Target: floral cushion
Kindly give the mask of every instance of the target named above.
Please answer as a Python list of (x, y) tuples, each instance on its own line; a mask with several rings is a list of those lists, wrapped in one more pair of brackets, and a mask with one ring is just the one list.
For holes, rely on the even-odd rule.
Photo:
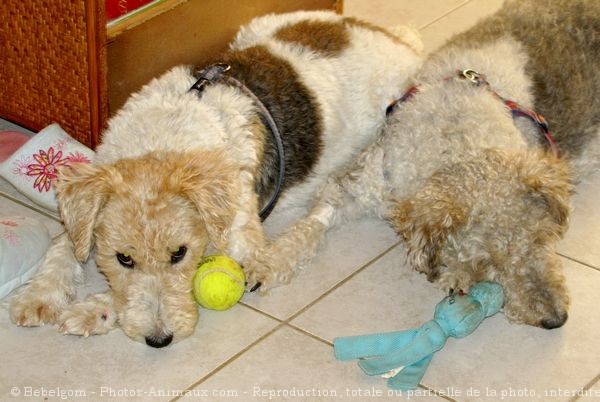
[(56, 211), (57, 206), (52, 184), (56, 178), (58, 170), (65, 166), (69, 166), (74, 163), (90, 163), (94, 155), (93, 151), (81, 144), (71, 137), (57, 124), (52, 124), (44, 129), (34, 136), (22, 146), (10, 157), (0, 164), (0, 175), (11, 183), (18, 190), (34, 202), (48, 209)]

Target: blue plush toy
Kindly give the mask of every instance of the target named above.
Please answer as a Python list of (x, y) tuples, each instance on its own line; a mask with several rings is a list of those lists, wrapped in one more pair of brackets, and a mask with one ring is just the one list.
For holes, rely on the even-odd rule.
[(435, 352), (443, 347), (448, 337), (462, 338), (472, 333), (486, 317), (492, 316), (501, 309), (504, 301), (504, 293), (500, 284), (489, 282), (480, 282), (473, 286), (468, 294), (462, 293), (452, 293), (436, 306), (434, 318), (419, 328), (411, 330), (359, 336), (336, 338), (334, 342), (335, 357), (340, 360), (361, 359), (358, 364), (367, 375), (381, 375), (388, 378), (388, 387), (393, 389), (408, 390), (417, 388)]

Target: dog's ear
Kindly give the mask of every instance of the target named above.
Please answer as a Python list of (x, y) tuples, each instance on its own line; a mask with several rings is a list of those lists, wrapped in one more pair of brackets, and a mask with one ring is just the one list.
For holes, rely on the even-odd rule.
[(229, 162), (223, 152), (215, 151), (207, 151), (198, 153), (192, 153), (181, 156), (178, 167), (170, 177), (172, 187), (193, 202), (204, 224), (210, 239), (216, 247), (221, 248), (225, 245), (228, 230), (239, 207), (238, 202), (239, 182), (238, 177), (240, 173), (236, 166)]
[(541, 155), (538, 153), (522, 161), (519, 173), (523, 182), (531, 191), (536, 196), (540, 197), (545, 204), (552, 219), (558, 226), (551, 230), (560, 235), (564, 234), (567, 228), (571, 209), (570, 206), (570, 198), (574, 190), (572, 180), (571, 171), (567, 163), (559, 159), (552, 155)]
[(110, 181), (112, 175), (108, 168), (94, 166), (87, 164), (75, 164), (70, 167), (61, 169), (55, 183), (56, 195), (61, 217), (68, 235), (74, 246), (73, 252), (78, 261), (83, 262), (87, 259), (94, 242), (93, 231), (97, 216), (104, 204), (111, 188)]
[(451, 193), (437, 187), (434, 179), (411, 198), (392, 202), (392, 206), (388, 218), (395, 231), (404, 238), (410, 265), (419, 271), (427, 274), (428, 280), (433, 281), (437, 278), (439, 265), (439, 255), (441, 250), (446, 242), (448, 236), (464, 224), (467, 218), (468, 211), (466, 206), (459, 202)]

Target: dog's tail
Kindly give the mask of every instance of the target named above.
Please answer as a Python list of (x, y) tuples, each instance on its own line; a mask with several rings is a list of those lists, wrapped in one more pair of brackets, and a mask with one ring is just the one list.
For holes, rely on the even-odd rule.
[(409, 26), (403, 25), (397, 25), (399, 26), (389, 27), (388, 30), (391, 34), (395, 36), (411, 48), (418, 54), (422, 54), (424, 47), (421, 37), (417, 29)]

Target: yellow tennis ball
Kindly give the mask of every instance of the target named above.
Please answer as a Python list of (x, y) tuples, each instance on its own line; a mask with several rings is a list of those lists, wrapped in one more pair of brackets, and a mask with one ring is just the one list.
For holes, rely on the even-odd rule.
[(244, 292), (245, 286), (245, 275), (240, 265), (232, 259), (223, 255), (212, 255), (204, 258), (200, 264), (193, 281), (193, 291), (195, 299), (200, 305), (206, 308), (216, 310), (225, 310), (230, 308), (240, 300)]

